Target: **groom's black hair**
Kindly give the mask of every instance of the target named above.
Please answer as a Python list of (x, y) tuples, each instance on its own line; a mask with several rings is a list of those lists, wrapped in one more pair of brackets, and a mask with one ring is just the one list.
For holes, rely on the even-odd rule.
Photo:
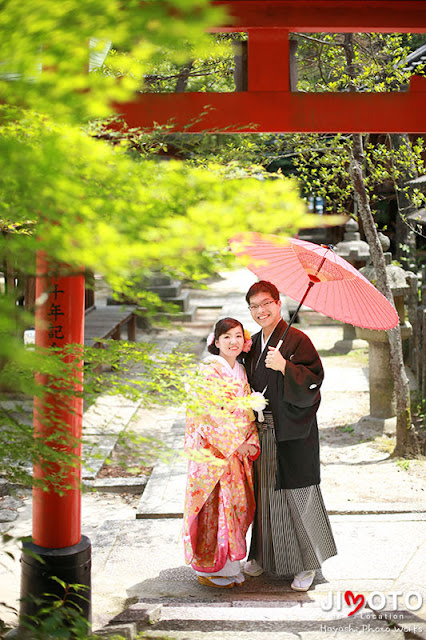
[(262, 280), (251, 286), (246, 295), (246, 300), (249, 305), (250, 303), (250, 299), (259, 293), (264, 292), (270, 294), (274, 300), (279, 301), (280, 299), (280, 295), (278, 290), (276, 286), (272, 283), (268, 281)]

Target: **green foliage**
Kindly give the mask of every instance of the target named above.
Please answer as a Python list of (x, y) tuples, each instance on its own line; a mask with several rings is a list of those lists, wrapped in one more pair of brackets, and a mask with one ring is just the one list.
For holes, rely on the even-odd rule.
[(420, 433), (422, 429), (425, 434), (426, 430), (426, 398), (422, 397), (421, 392), (417, 390), (417, 393), (412, 394), (412, 400), (411, 411), (417, 427)]
[[(401, 34), (353, 34), (352, 61), (348, 64), (347, 51), (348, 44), (345, 34), (297, 34), (298, 44), (298, 54), (299, 90), (310, 91), (401, 91), (408, 82), (410, 73), (403, 64), (410, 51), (412, 36)], [(349, 174), (351, 136), (340, 134), (334, 136), (310, 134), (290, 136), (289, 141), (296, 154), (294, 161), (295, 172), (305, 192), (324, 199), (326, 211), (351, 212), (353, 208), (353, 188)], [(410, 189), (404, 184), (407, 174), (424, 174), (423, 141), (419, 140), (396, 147), (392, 142), (391, 136), (387, 136), (385, 142), (371, 143), (367, 134), (364, 138), (365, 165), (365, 183), (373, 209), (377, 209), (381, 200), (389, 196), (383, 191), (383, 186), (393, 187), (398, 195), (404, 191), (408, 194), (413, 205), (420, 208), (425, 202), (425, 196), (417, 189)], [(424, 72), (420, 64), (415, 72)]]
[(350, 145), (350, 137), (343, 134), (332, 136), (313, 134), (295, 134), (290, 140), (295, 153), (294, 164), (296, 174), (307, 195), (311, 193), (323, 198), (327, 213), (347, 213), (353, 198), (353, 188), (349, 173)]
[(401, 469), (405, 471), (408, 471), (410, 467), (410, 460), (404, 459), (399, 459), (401, 460), (397, 460), (397, 466)]
[[(83, 612), (84, 603), (87, 602), (87, 586), (78, 584), (69, 584), (56, 577), (52, 577), (51, 591), (41, 596), (27, 595), (28, 600), (37, 611), (36, 615), (22, 615), (19, 621), (19, 629), (14, 630), (14, 636), (23, 640), (47, 640), (57, 638), (80, 640), (86, 640), (97, 637), (90, 634), (90, 626)], [(21, 546), (23, 539), (13, 537), (7, 534), (2, 534), (2, 552), (13, 560), (22, 553)], [(15, 615), (18, 622), (18, 611), (13, 607), (1, 601), (0, 607)], [(0, 638), (4, 637), (4, 633), (11, 630), (0, 617)], [(39, 562), (44, 563), (44, 559), (27, 548), (26, 553)], [(2, 567), (7, 568), (5, 563), (1, 562)]]
[[(109, 0), (58, 3), (51, 0), (31, 0), (24, 5), (16, 0), (5, 0), (0, 13), (0, 270), (14, 269), (22, 280), (35, 273), (35, 252), (43, 250), (67, 273), (83, 267), (103, 275), (106, 282), (118, 295), (155, 308), (158, 301), (142, 291), (142, 283), (153, 270), (189, 279), (200, 278), (230, 263), (229, 237), (240, 231), (251, 230), (292, 234), (301, 226), (307, 226), (304, 207), (294, 183), (279, 176), (269, 180), (258, 167), (237, 163), (239, 149), (228, 140), (228, 156), (212, 155), (208, 162), (162, 162), (152, 156), (159, 149), (155, 137), (133, 130), (127, 136), (105, 129), (105, 119), (114, 115), (113, 104), (130, 99), (156, 69), (175, 70), (191, 61), (196, 73), (210, 68), (211, 79), (229, 89), (231, 57), (230, 38), (215, 37), (215, 48), (205, 29), (222, 20), (223, 9), (214, 8), (205, 0), (179, 0), (123, 3)], [(35, 322), (31, 314), (24, 314), (16, 302), (22, 290), (5, 290), (0, 297), (0, 385), (3, 391), (15, 394), (15, 405), (1, 404), (0, 454), (3, 473), (15, 481), (27, 481), (30, 463), (43, 461), (46, 476), (58, 491), (66, 490), (66, 472), (75, 462), (76, 443), (70, 440), (56, 410), (47, 405), (45, 419), (52, 430), (50, 437), (31, 439), (31, 426), (24, 421), (18, 404), (34, 394), (50, 406), (53, 393), (65, 407), (81, 393), (73, 376), (74, 365), (65, 365), (62, 352), (25, 349), (22, 340), (23, 331)], [(145, 345), (107, 344), (109, 348), (85, 353), (85, 401), (104, 390), (144, 399), (154, 396), (169, 400), (183, 397), (179, 377), (190, 364), (181, 353), (164, 356), (149, 351)], [(107, 377), (97, 372), (106, 360), (115, 368)], [(199, 75), (191, 77), (191, 88), (198, 87)], [(224, 71), (223, 80), (217, 80), (218, 66)]]
[[(204, 33), (207, 27), (220, 21), (223, 16), (223, 10), (211, 7), (206, 0), (169, 0), (165, 2), (146, 2), (142, 8), (138, 2), (121, 3), (116, 0), (88, 0), (83, 3), (75, 0), (59, 3), (49, 0), (30, 0), (24, 4), (16, 0), (4, 0), (0, 17), (0, 58), (1, 62), (0, 98), (5, 103), (27, 107), (66, 122), (80, 123), (90, 118), (105, 117), (112, 114), (111, 102), (124, 100), (141, 87), (141, 79), (153, 63), (163, 59), (165, 48), (170, 59), (183, 63), (188, 54), (181, 45), (184, 40), (197, 54), (204, 54), (210, 48), (210, 38)], [(86, 73), (89, 62), (89, 44), (92, 39), (92, 50), (102, 50), (108, 42), (116, 51), (115, 56), (109, 56), (106, 62), (111, 73)], [(115, 82), (118, 74), (122, 82)]]
[[(297, 53), (299, 80), (298, 89), (304, 91), (344, 91), (351, 87), (359, 91), (397, 91), (408, 82), (410, 73), (404, 66), (404, 61), (411, 51), (411, 36), (403, 34), (388, 34), (376, 33), (354, 34), (353, 62), (349, 70), (345, 53), (345, 34), (318, 33), (308, 35), (296, 34), (298, 45)], [(424, 69), (420, 65), (416, 72), (420, 72)]]
[[(18, 120), (9, 118), (0, 130), (0, 151), (9, 159), (0, 175), (0, 187), (7, 196), (2, 202), (0, 215), (8, 223), (27, 224), (29, 216), (38, 236), (9, 232), (0, 243), (0, 249), (4, 256), (18, 254), (21, 268), (33, 270), (35, 250), (43, 250), (61, 262), (67, 262), (71, 267), (83, 264), (91, 270), (104, 273), (115, 289), (124, 287), (133, 273), (168, 267), (187, 275), (196, 272), (205, 273), (208, 266), (208, 253), (226, 247), (229, 236), (238, 231), (258, 228), (260, 219), (265, 231), (294, 232), (305, 213), (294, 185), (284, 180), (259, 182), (247, 172), (220, 165), (211, 165), (205, 169), (176, 162), (161, 163), (147, 158), (135, 161), (121, 146), (112, 147), (103, 141), (93, 139), (77, 129), (72, 129), (27, 112)], [(8, 109), (2, 111), (10, 116)]]
[[(295, 171), (306, 193), (311, 193), (323, 198), (328, 212), (344, 213), (353, 210), (353, 187), (349, 173), (351, 137), (343, 134), (332, 136), (313, 134), (296, 134), (290, 139), (296, 154), (294, 161)], [(364, 145), (365, 181), (372, 208), (377, 209), (382, 201), (388, 197), (388, 193), (377, 187), (390, 186), (398, 193), (408, 192), (407, 186), (403, 184), (408, 168), (420, 174), (424, 173), (423, 142), (420, 138), (413, 143), (396, 147), (392, 143), (391, 137), (387, 136), (386, 143), (371, 143), (367, 134)], [(424, 206), (425, 195), (415, 188), (414, 193), (410, 193), (412, 203), (418, 207)]]
[(354, 427), (350, 425), (348, 426), (339, 426), (338, 429), (343, 433), (348, 433), (352, 434), (354, 431)]
[(197, 56), (192, 47), (184, 47), (182, 53), (186, 50), (187, 58), (184, 65), (172, 61), (169, 56), (165, 57), (157, 64), (153, 64), (149, 72), (145, 75), (144, 82), (146, 89), (153, 92), (172, 92), (180, 90), (195, 92), (206, 92), (210, 91), (221, 92), (235, 91), (234, 76), (234, 51), (232, 47), (236, 34), (219, 34), (210, 37), (210, 47), (207, 56)]
[[(39, 615), (22, 621), (22, 626), (28, 630), (31, 638), (35, 640), (63, 639), (76, 638), (83, 640), (90, 637), (90, 628), (89, 624), (80, 611), (73, 606), (68, 606), (67, 601), (67, 597), (68, 585), (64, 585), (65, 595), (63, 599), (58, 597), (51, 602), (47, 602), (44, 606), (42, 600), (36, 603), (41, 606)], [(80, 585), (72, 585), (73, 589), (77, 589)]]
[(69, 584), (56, 577), (51, 577), (52, 582), (58, 584), (62, 592), (60, 596), (55, 593), (47, 593), (41, 597), (27, 596), (37, 610), (37, 614), (20, 616), (20, 628), (22, 637), (37, 640), (64, 639), (86, 640), (97, 637), (90, 634), (90, 624), (84, 614), (83, 603), (88, 600), (86, 594), (88, 587), (80, 584)]
[[(212, 39), (205, 30), (223, 20), (223, 9), (214, 7), (206, 0), (175, 0), (121, 3), (116, 0), (69, 0), (59, 3), (53, 0), (3, 0), (0, 13), (0, 270), (17, 269), (21, 278), (35, 273), (35, 253), (41, 249), (69, 271), (84, 268), (100, 273), (116, 292), (130, 295), (149, 272), (157, 269), (189, 278), (200, 277), (229, 261), (228, 238), (242, 230), (294, 233), (298, 226), (307, 226), (295, 183), (280, 178), (271, 180), (237, 164), (227, 167), (218, 157), (214, 163), (158, 162), (151, 157), (156, 144), (140, 137), (144, 132), (132, 132), (129, 140), (106, 132), (104, 121), (116, 114), (113, 105), (128, 100), (145, 86), (156, 69), (168, 75), (193, 60), (189, 87), (205, 90), (217, 85), (227, 90), (232, 84), (229, 47), (218, 42), (218, 51), (212, 52)], [(42, 464), (47, 484), (61, 493), (67, 489), (67, 473), (75, 464), (79, 445), (68, 433), (55, 407), (69, 408), (69, 401), (82, 394), (74, 377), (75, 364), (66, 365), (63, 352), (24, 349), (21, 335), (34, 321), (17, 306), (17, 291), (5, 290), (0, 297), (0, 384), (9, 400), (0, 404), (0, 444), (1, 474), (16, 482), (29, 482), (31, 463)], [(139, 398), (184, 400), (183, 379), (192, 362), (181, 353), (164, 356), (143, 345), (108, 343), (106, 349), (85, 352), (85, 400), (104, 390)], [(65, 595), (42, 606), (42, 617), (26, 621), (33, 638), (87, 637), (88, 628), (78, 609), (67, 606), (69, 585), (64, 585)], [(43, 402), (46, 432), (43, 437), (32, 438), (32, 426), (22, 419), (25, 401), (34, 394)], [(115, 368), (108, 374), (98, 373), (105, 360)], [(197, 73), (211, 73), (201, 85)], [(223, 72), (220, 82), (215, 75), (220, 66)], [(90, 53), (99, 56), (96, 65)]]
[[(103, 342), (103, 348), (84, 348), (84, 391), (80, 391), (74, 365), (65, 363), (63, 358), (39, 348), (26, 352), (27, 358), (9, 360), (0, 373), (0, 382), (5, 388), (6, 380), (13, 389), (15, 381), (20, 384), (22, 393), (11, 395), (0, 404), (0, 450), (1, 454), (0, 473), (12, 482), (27, 486), (35, 485), (46, 489), (46, 477), (52, 488), (61, 494), (69, 487), (69, 474), (79, 461), (79, 441), (69, 433), (67, 425), (62, 424), (64, 409), (73, 414), (73, 400), (83, 396), (86, 404), (90, 404), (99, 394), (119, 394), (147, 406), (175, 402), (184, 403), (186, 398), (185, 381), (190, 374), (194, 364), (192, 355), (177, 349), (171, 353), (163, 353), (154, 345), (144, 342), (137, 343), (111, 340)], [(28, 393), (37, 397), (43, 402), (43, 437), (34, 438), (31, 416), (28, 406)], [(46, 475), (42, 478), (33, 478), (32, 473), (32, 464), (41, 465)], [(74, 355), (81, 350), (79, 346), (70, 345), (61, 355)], [(35, 379), (33, 374), (36, 369), (40, 375)], [(21, 355), (21, 349), (16, 349), (16, 354)]]

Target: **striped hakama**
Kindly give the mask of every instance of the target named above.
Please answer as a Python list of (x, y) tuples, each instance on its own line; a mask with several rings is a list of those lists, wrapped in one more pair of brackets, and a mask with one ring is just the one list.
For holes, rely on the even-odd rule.
[(289, 576), (305, 570), (319, 569), (326, 559), (338, 554), (319, 484), (302, 488), (275, 490), (276, 480), (276, 447), (272, 414), (265, 413), (265, 422), (257, 424), (261, 449), (261, 454), (254, 464), (256, 499), (256, 513), (253, 525), (252, 538), (249, 559), (255, 559), (265, 572), (283, 576)]

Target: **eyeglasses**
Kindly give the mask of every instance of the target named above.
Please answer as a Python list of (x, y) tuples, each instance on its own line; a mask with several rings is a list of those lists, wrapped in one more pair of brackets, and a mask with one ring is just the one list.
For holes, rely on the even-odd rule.
[(250, 311), (255, 311), (259, 309), (260, 308), (266, 308), (272, 304), (276, 303), (278, 301), (274, 300), (270, 300), (259, 304), (250, 304), (248, 307)]

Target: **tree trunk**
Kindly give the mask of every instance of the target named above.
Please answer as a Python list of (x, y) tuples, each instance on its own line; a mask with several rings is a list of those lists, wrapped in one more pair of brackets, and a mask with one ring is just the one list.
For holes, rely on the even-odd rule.
[(15, 273), (13, 268), (10, 262), (6, 257), (4, 264), (3, 273), (4, 271), (4, 277), (5, 293), (11, 297), (15, 295)]
[(185, 92), (188, 83), (190, 71), (191, 71), (194, 61), (192, 60), (185, 65), (184, 65), (180, 71), (180, 73), (176, 83), (175, 89), (175, 93)]
[[(361, 134), (355, 134), (351, 137), (353, 141), (350, 168), (350, 173), (354, 188), (354, 192), (367, 241), (370, 247), (371, 255), (377, 278), (377, 287), (392, 304), (393, 298), (387, 278), (385, 260), (370, 206), (369, 196), (365, 186), (363, 171), (363, 147)], [(387, 331), (390, 348), (390, 364), (393, 378), (396, 397), (397, 424), (396, 431), (396, 446), (393, 455), (403, 456), (407, 454), (411, 443), (409, 436), (411, 425), (410, 395), (409, 382), (404, 368), (401, 333), (399, 325), (393, 329)]]
[[(355, 196), (367, 241), (370, 247), (372, 261), (375, 269), (377, 281), (377, 287), (386, 298), (393, 304), (393, 298), (387, 277), (386, 265), (377, 230), (371, 210), (369, 196), (365, 184), (363, 168), (363, 146), (361, 134), (353, 134), (350, 167), (350, 173)], [(411, 408), (409, 384), (404, 365), (401, 332), (399, 325), (393, 329), (387, 331), (390, 348), (390, 365), (393, 379), (396, 398), (397, 425), (396, 430), (396, 445), (393, 455), (407, 455), (411, 442), (409, 435), (411, 428)], [(352, 81), (356, 75), (356, 69), (354, 62), (353, 33), (345, 33), (344, 38), (344, 47), (347, 72)], [(351, 82), (350, 90), (355, 91), (355, 83)]]

